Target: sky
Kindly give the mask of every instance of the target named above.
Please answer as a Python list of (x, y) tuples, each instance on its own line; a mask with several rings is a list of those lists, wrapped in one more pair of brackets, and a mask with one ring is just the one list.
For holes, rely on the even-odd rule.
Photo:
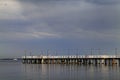
[[(75, 54), (77, 48), (81, 55), (82, 54), (89, 54), (91, 48), (96, 49), (94, 50), (101, 49), (101, 54), (110, 54), (114, 53), (114, 49), (117, 48), (119, 53), (120, 45), (120, 0), (0, 0), (0, 58), (9, 57), (20, 57), (24, 55), (26, 50), (28, 56), (31, 50), (33, 56), (34, 55), (46, 54), (46, 50), (49, 50), (49, 54), (53, 55), (55, 50), (59, 52), (57, 53), (60, 55), (68, 54), (67, 51), (69, 50), (72, 52), (69, 54)], [(96, 50), (93, 54), (97, 54)], [(107, 52), (103, 51), (106, 50)]]

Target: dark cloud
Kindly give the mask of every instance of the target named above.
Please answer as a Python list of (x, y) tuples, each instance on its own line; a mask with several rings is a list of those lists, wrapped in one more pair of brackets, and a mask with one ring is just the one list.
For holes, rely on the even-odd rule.
[[(70, 0), (64, 1), (63, 0), (64, 4), (58, 3), (49, 3), (49, 1), (44, 1), (43, 0), (44, 4), (40, 1), (34, 0), (36, 1), (30, 0), (29, 3), (23, 3), (26, 1), (22, 0), (21, 5), (23, 7), (22, 10), (22, 17), (23, 15), (26, 19), (26, 20), (17, 18), (14, 20), (1, 20), (0, 24), (5, 26), (3, 27), (5, 28), (1, 27), (1, 31), (7, 30), (9, 33), (9, 31), (18, 32), (20, 31), (25, 33), (28, 32), (41, 32), (54, 33), (63, 37), (69, 37), (71, 35), (78, 35), (75, 37), (83, 36), (88, 37), (85, 32), (89, 32), (87, 34), (91, 33), (93, 30), (93, 33), (99, 32), (96, 34), (100, 34), (104, 32), (110, 32), (112, 28), (113, 29), (119, 29), (119, 22), (120, 20), (119, 11), (117, 8), (120, 6), (113, 4), (115, 5), (104, 5), (106, 6), (100, 5), (96, 5), (88, 2), (94, 2), (94, 0), (84, 1), (85, 0), (68, 1)], [(34, 5), (36, 4), (35, 2), (39, 3), (41, 5)], [(103, 1), (106, 2), (112, 2), (110, 1)], [(83, 34), (78, 34), (78, 33), (82, 33)], [(53, 0), (53, 2), (57, 2), (55, 1)], [(62, 34), (66, 34), (66, 36), (64, 35)], [(96, 1), (100, 2), (98, 0)]]
[(27, 21), (21, 20), (0, 20), (0, 32), (25, 32), (27, 28), (27, 26), (31, 25), (32, 23)]
[(27, 2), (35, 4), (43, 3), (47, 3), (45, 2), (50, 3), (62, 2), (66, 3), (64, 2), (72, 2), (83, 1), (96, 4), (100, 4), (104, 5), (108, 4), (112, 5), (110, 4), (116, 4), (120, 3), (120, 1), (118, 0), (73, 0), (75, 1), (71, 0), (19, 0), (17, 1), (23, 2)]
[[(60, 33), (64, 32), (68, 33), (77, 29), (80, 29), (90, 31), (104, 31), (113, 29), (118, 29), (120, 19), (119, 12), (117, 5), (107, 5), (103, 6), (91, 4), (94, 3), (96, 1), (99, 3), (101, 2), (106, 3), (112, 2), (111, 3), (117, 2), (117, 0), (113, 1), (114, 0), (107, 1), (109, 0), (102, 1), (98, 0), (86, 0), (88, 1), (82, 0), (78, 0), (74, 1), (68, 0), (64, 1), (63, 0), (64, 4), (58, 3), (48, 3), (51, 1), (56, 2), (58, 1), (52, 0), (34, 0), (36, 1), (30, 0), (23, 1), (25, 0), (19, 1), (21, 2), (22, 10), (22, 16), (23, 16), (28, 19), (26, 20), (18, 20), (20, 19), (12, 20), (5, 20), (0, 22), (0, 24), (6, 26), (6, 29), (11, 30), (13, 29), (15, 31), (28, 31), (30, 30), (33, 29), (37, 31), (41, 31), (54, 32), (57, 34), (57, 32), (61, 32)], [(42, 4), (40, 5), (34, 5), (37, 3)], [(1, 26), (1, 31), (5, 31), (3, 30)], [(23, 2), (27, 2), (28, 1), (29, 3), (25, 3)], [(45, 4), (42, 3), (40, 2), (44, 2)], [(88, 3), (91, 2), (93, 3)], [(28, 30), (26, 29), (30, 29)], [(73, 32), (72, 34), (74, 34)], [(32, 7), (29, 7), (30, 6)]]
[(119, 4), (120, 2), (119, 0), (84, 0), (91, 3), (92, 3), (104, 5), (109, 4), (109, 5), (114, 4)]

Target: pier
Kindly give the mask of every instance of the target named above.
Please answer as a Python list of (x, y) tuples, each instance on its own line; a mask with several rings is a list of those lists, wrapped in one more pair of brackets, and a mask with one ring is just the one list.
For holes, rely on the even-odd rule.
[(24, 64), (103, 64), (107, 65), (118, 64), (120, 65), (120, 55), (72, 55), (66, 56), (68, 55), (60, 56), (44, 56), (40, 55), (42, 56), (22, 56), (23, 65)]

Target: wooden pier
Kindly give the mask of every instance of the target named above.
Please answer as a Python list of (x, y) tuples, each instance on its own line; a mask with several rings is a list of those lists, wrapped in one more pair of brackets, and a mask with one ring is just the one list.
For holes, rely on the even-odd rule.
[(115, 56), (117, 55), (74, 55), (66, 56), (68, 55), (64, 56), (23, 56), (22, 59), (24, 64), (107, 64), (105, 65), (119, 64), (120, 66), (120, 55)]

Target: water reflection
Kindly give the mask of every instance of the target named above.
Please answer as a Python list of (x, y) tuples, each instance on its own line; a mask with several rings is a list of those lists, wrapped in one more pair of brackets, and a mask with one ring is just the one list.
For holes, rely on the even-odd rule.
[(119, 73), (120, 75), (120, 67), (116, 65), (109, 66), (101, 65), (85, 65), (69, 64), (24, 64), (22, 65), (23, 71), (26, 75), (27, 76), (31, 78), (29, 79), (38, 80), (40, 79), (45, 80), (81, 80), (79, 79), (84, 80), (97, 80), (95, 79), (102, 80), (120, 80)]

